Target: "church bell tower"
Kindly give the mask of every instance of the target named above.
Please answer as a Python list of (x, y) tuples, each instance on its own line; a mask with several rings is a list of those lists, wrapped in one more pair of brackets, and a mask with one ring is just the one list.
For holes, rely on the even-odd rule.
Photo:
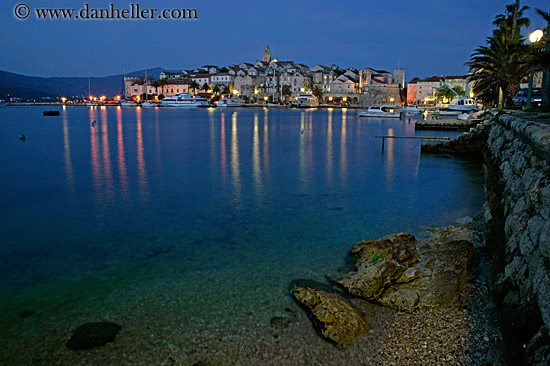
[(262, 57), (262, 61), (266, 62), (270, 62), (271, 60), (271, 54), (270, 49), (266, 41), (266, 45), (264, 49)]

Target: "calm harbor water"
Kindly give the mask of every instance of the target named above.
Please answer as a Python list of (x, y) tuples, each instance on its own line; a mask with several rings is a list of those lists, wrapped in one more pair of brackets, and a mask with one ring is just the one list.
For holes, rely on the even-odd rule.
[[(42, 117), (42, 107), (0, 107), (0, 269), (1, 313), (0, 338), (10, 342), (13, 353), (19, 352), (18, 343), (29, 342), (30, 333), (43, 334), (56, 340), (39, 347), (62, 348), (68, 332), (82, 322), (112, 319), (132, 330), (132, 322), (151, 320), (149, 325), (178, 321), (190, 332), (209, 334), (223, 326), (231, 338), (231, 330), (246, 322), (238, 316), (255, 312), (273, 314), (292, 303), (287, 294), (288, 283), (295, 278), (321, 279), (343, 265), (347, 251), (358, 241), (404, 230), (421, 237), (426, 226), (453, 225), (461, 218), (475, 214), (483, 203), (482, 177), (477, 163), (433, 155), (421, 155), (419, 140), (386, 140), (384, 152), (376, 135), (417, 136), (455, 136), (451, 133), (414, 131), (414, 119), (375, 119), (355, 117), (353, 110), (174, 109), (136, 109), (85, 107), (63, 108), (60, 117)], [(17, 139), (22, 132), (27, 138), (24, 142)], [(210, 323), (215, 313), (216, 325)]]

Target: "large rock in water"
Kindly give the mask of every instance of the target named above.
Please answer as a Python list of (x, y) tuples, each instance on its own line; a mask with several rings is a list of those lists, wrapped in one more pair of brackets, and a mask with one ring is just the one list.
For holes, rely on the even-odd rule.
[(309, 288), (297, 288), (292, 291), (294, 296), (307, 310), (309, 315), (312, 319), (317, 330), (321, 335), (340, 346), (344, 347), (355, 343), (357, 337), (367, 332), (369, 327), (358, 311), (338, 295), (329, 293), (321, 290), (316, 290)]
[(458, 307), (463, 306), (469, 275), (468, 271), (473, 252), (473, 246), (469, 239), (469, 229), (462, 227), (449, 227), (434, 230), (431, 238), (419, 242), (409, 233), (401, 233), (389, 235), (375, 241), (367, 240), (358, 243), (350, 252), (350, 256), (356, 261), (355, 269), (337, 281), (352, 294), (401, 311), (411, 311), (419, 307)]
[(119, 325), (111, 322), (94, 322), (92, 323), (87, 323), (77, 328), (67, 343), (68, 348), (76, 350), (86, 350), (102, 346), (115, 340), (117, 334), (123, 328)]

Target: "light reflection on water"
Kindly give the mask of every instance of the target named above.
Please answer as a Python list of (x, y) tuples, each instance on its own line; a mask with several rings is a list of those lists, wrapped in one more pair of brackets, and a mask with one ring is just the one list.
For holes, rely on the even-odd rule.
[[(244, 253), (257, 252), (259, 259), (266, 248), (273, 251), (272, 263), (284, 263), (289, 247), (297, 257), (312, 255), (299, 250), (310, 243), (339, 259), (355, 241), (404, 229), (418, 234), (425, 225), (454, 224), (456, 219), (475, 213), (481, 206), (483, 198), (477, 164), (430, 155), (421, 156), (418, 141), (386, 139), (384, 152), (376, 135), (415, 135), (414, 122), (357, 118), (352, 110), (273, 110), (249, 109), (205, 110), (120, 108), (64, 108), (60, 119), (46, 120), (36, 116), (37, 108), (0, 108), (1, 129), (0, 142), (2, 182), (0, 218), (6, 225), (0, 229), (0, 256), (4, 287), (22, 286), (38, 281), (58, 281), (68, 273), (92, 272), (110, 269), (140, 267), (144, 257), (149, 261), (193, 261), (189, 254), (213, 249), (193, 246), (198, 241), (230, 241), (233, 260), (238, 262)], [(29, 137), (25, 143), (11, 141), (24, 127)], [(434, 132), (422, 132), (433, 136), (450, 134)], [(171, 243), (169, 251), (159, 243)], [(322, 258), (306, 258), (314, 263)]]

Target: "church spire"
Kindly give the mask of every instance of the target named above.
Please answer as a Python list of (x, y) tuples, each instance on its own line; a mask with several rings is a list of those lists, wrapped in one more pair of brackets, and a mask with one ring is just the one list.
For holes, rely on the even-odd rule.
[(266, 62), (270, 62), (271, 60), (271, 54), (270, 49), (268, 45), (268, 42), (266, 42), (266, 47), (265, 45), (264, 51), (262, 57), (262, 61)]

